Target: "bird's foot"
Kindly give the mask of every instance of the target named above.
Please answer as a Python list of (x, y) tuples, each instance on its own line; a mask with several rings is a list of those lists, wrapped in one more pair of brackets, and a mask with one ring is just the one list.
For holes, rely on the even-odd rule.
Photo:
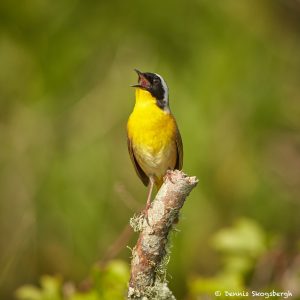
[(165, 182), (167, 178), (173, 185), (175, 183), (172, 178), (172, 170), (167, 170), (165, 176), (163, 178), (164, 183)]
[(149, 226), (150, 226), (148, 216), (148, 211), (151, 205), (151, 201), (149, 204), (148, 201), (145, 208), (141, 213), (141, 214), (146, 221), (148, 225)]

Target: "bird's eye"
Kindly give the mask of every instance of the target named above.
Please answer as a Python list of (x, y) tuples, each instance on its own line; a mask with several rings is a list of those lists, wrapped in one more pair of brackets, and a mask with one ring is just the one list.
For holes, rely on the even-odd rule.
[(158, 84), (159, 83), (159, 79), (158, 78), (154, 78), (153, 81), (154, 84)]

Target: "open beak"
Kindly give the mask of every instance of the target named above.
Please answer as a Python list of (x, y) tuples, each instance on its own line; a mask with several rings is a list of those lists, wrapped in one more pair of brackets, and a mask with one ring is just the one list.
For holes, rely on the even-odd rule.
[(150, 87), (150, 83), (146, 77), (145, 74), (136, 69), (133, 70), (138, 74), (138, 84), (132, 85), (130, 86), (133, 87), (138, 87), (144, 89), (148, 89)]

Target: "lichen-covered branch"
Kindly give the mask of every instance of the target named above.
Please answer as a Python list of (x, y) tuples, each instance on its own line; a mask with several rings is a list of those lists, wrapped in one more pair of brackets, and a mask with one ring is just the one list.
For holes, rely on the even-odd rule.
[(189, 177), (181, 171), (168, 171), (164, 183), (157, 194), (148, 211), (148, 218), (138, 217), (131, 218), (131, 224), (134, 229), (141, 232), (140, 233), (137, 243), (132, 252), (131, 275), (128, 292), (128, 299), (142, 299), (144, 300), (151, 299), (164, 300), (175, 299), (172, 293), (169, 289), (166, 280), (160, 275), (165, 274), (168, 257), (168, 236), (174, 223), (178, 221), (179, 212), (192, 189), (197, 185), (198, 181), (195, 177)]

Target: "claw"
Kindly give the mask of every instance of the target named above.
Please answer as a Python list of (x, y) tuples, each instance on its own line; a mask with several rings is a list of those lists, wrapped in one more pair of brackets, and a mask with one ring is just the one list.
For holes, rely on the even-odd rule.
[(147, 203), (145, 208), (141, 213), (141, 214), (146, 221), (148, 225), (149, 226), (150, 226), (148, 216), (148, 211), (151, 205), (151, 203)]
[(167, 171), (163, 179), (165, 181), (167, 179), (173, 184), (174, 184), (174, 180), (173, 182), (172, 177), (171, 170), (167, 170)]

